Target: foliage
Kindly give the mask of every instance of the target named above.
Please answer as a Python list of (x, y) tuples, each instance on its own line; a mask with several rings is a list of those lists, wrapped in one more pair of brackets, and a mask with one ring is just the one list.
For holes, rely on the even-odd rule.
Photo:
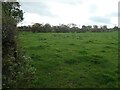
[(3, 88), (11, 88), (26, 87), (30, 87), (25, 85), (27, 84), (30, 85), (30, 80), (32, 80), (34, 76), (34, 71), (35, 71), (33, 67), (31, 67), (30, 62), (31, 64), (31, 59), (23, 53), (21, 52), (23, 52), (19, 47), (18, 38), (18, 34), (16, 26), (18, 22), (22, 21), (23, 19), (23, 13), (21, 9), (20, 11), (20, 6), (18, 2), (2, 2), (2, 72), (3, 70), (2, 75), (3, 75), (2, 82)]
[(36, 70), (33, 66), (32, 68), (31, 62), (32, 64), (32, 59), (28, 56), (26, 55), (24, 51), (20, 49), (22, 51), (18, 51), (18, 54), (17, 58), (10, 56), (9, 56), (5, 58), (3, 58), (3, 66), (5, 71), (3, 71), (3, 77), (2, 75), (3, 79), (3, 88), (27, 88), (31, 87), (30, 84), (31, 86), (31, 82), (34, 78), (34, 75)]
[(40, 28), (41, 30), (42, 25), (38, 23), (35, 23), (34, 26), (33, 24), (31, 29), (33, 33), (34, 32), (35, 34), (35, 32), (39, 32)]
[(23, 14), (21, 10), (19, 9), (19, 5), (20, 6), (18, 2), (2, 2), (2, 37), (3, 51), (3, 58), (8, 54), (10, 54), (11, 53), (13, 57), (13, 53), (16, 52), (17, 48), (17, 32), (16, 27), (17, 23), (21, 21), (23, 18)]
[(18, 29), (20, 31), (26, 31), (39, 32), (46, 33), (53, 32), (62, 33), (66, 33), (71, 32), (69, 33), (73, 32), (71, 33), (78, 32), (76, 33), (87, 32), (106, 32), (117, 31), (118, 29), (118, 28), (116, 25), (114, 28), (110, 28), (108, 29), (106, 25), (104, 25), (99, 28), (98, 27), (97, 25), (93, 25), (93, 29), (91, 25), (86, 26), (84, 25), (83, 24), (82, 28), (78, 27), (77, 25), (72, 23), (73, 24), (69, 24), (67, 25), (61, 24), (57, 26), (52, 26), (49, 24), (48, 23), (44, 25), (39, 23), (35, 23), (35, 24), (30, 27), (31, 26), (19, 26)]
[[(22, 21), (23, 19), (23, 11), (19, 9), (20, 7), (20, 6), (19, 2), (2, 2), (2, 10), (3, 8), (2, 12), (3, 10), (3, 15), (5, 15), (14, 19), (16, 23), (16, 24)], [(6, 21), (7, 21), (7, 20), (6, 19)]]

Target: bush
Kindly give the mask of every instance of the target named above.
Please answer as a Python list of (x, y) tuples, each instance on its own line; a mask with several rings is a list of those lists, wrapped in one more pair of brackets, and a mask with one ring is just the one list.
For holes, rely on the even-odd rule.
[(30, 57), (26, 55), (24, 51), (23, 50), (19, 50), (21, 51), (18, 51), (18, 56), (16, 60), (15, 59), (14, 57), (9, 57), (9, 56), (5, 59), (7, 60), (3, 60), (3, 66), (4, 66), (3, 70), (5, 70), (3, 73), (3, 88), (26, 88), (30, 87), (31, 83), (31, 79), (32, 80), (34, 79), (34, 75), (36, 70), (34, 67), (32, 67), (31, 63), (32, 61)]
[[(17, 24), (18, 23), (23, 20), (23, 13), (21, 9), (20, 11), (20, 6), (19, 2), (12, 2), (4, 1), (6, 2), (2, 2), (2, 74), (3, 76), (2, 81), (3, 88), (17, 88), (30, 87), (31, 80), (34, 78), (35, 68), (31, 66), (31, 58), (25, 54), (25, 52), (19, 48), (18, 37), (18, 33), (16, 28)], [(26, 86), (27, 85), (29, 86)]]

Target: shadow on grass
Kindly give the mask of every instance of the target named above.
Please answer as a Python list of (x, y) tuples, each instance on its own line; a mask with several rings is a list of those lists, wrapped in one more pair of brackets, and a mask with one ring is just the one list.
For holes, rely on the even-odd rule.
[(44, 49), (50, 46), (48, 45), (44, 45), (46, 44), (37, 46), (29, 47), (29, 49), (35, 50)]
[(104, 57), (99, 55), (90, 55), (92, 56), (82, 55), (84, 56), (79, 56), (71, 59), (65, 60), (64, 64), (65, 63), (71, 65), (82, 63), (84, 63), (88, 64), (92, 66), (93, 65), (98, 65), (102, 67), (105, 66), (109, 65), (111, 64), (107, 61), (109, 60), (104, 59)]

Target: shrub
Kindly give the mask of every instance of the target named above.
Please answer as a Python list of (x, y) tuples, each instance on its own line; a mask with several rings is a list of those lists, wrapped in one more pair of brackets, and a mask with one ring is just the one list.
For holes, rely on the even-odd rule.
[(3, 71), (4, 69), (3, 76), (3, 88), (21, 88), (21, 87), (23, 88), (28, 87), (26, 88), (30, 87), (31, 83), (31, 80), (33, 80), (35, 75), (34, 76), (36, 69), (33, 67), (32, 67), (31, 63), (32, 61), (30, 57), (26, 55), (24, 51), (23, 50), (19, 50), (18, 53), (18, 57), (15, 59), (14, 57), (10, 56), (7, 57), (6, 60), (3, 60)]

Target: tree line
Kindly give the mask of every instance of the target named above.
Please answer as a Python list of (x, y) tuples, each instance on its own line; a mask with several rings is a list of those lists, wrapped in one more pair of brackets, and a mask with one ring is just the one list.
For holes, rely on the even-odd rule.
[(104, 25), (100, 27), (96, 26), (98, 25), (92, 25), (94, 26), (89, 25), (87, 26), (83, 25), (82, 28), (77, 27), (77, 25), (72, 23), (67, 25), (61, 24), (57, 26), (53, 26), (47, 23), (45, 25), (38, 23), (33, 24), (31, 27), (30, 25), (26, 26), (19, 26), (18, 29), (20, 31), (30, 31), (34, 33), (37, 32), (45, 33), (50, 32), (61, 33), (76, 32), (78, 33), (83, 32), (106, 32), (117, 31), (118, 29), (118, 27), (116, 26), (112, 28), (108, 28), (106, 27), (108, 26)]

